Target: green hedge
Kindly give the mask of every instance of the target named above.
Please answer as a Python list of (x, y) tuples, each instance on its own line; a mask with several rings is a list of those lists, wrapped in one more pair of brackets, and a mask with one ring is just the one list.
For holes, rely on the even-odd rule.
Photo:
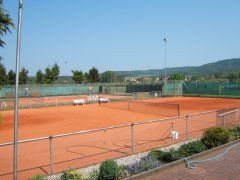
[(201, 143), (203, 142), (199, 140), (191, 142), (190, 143), (184, 144), (180, 147), (178, 151), (179, 155), (179, 156), (183, 157), (187, 157), (193, 155), (207, 150), (208, 148), (204, 145), (206, 144)]
[(119, 171), (117, 163), (113, 160), (107, 160), (103, 162), (102, 162), (100, 166), (99, 171), (98, 180), (114, 180), (118, 178), (118, 175)]
[(230, 142), (231, 136), (231, 132), (221, 127), (213, 127), (208, 129), (203, 133), (203, 136), (201, 140), (204, 145), (209, 149), (219, 146), (226, 143)]

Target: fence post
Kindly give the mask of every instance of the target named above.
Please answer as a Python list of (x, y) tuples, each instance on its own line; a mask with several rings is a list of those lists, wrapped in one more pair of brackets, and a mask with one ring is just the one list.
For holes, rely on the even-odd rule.
[(53, 155), (52, 150), (52, 141), (53, 137), (51, 136), (49, 136), (50, 148), (50, 172), (52, 176), (54, 173), (53, 167), (54, 169), (53, 164), (53, 160), (52, 153)]
[(131, 124), (131, 135), (132, 149), (132, 156), (134, 153), (134, 124)]
[(29, 103), (29, 107), (31, 110), (32, 106), (32, 101), (30, 97)]
[(174, 129), (174, 123), (171, 123), (171, 128), (173, 132)]
[(186, 142), (188, 139), (188, 121), (189, 115), (187, 113), (186, 118)]
[(58, 106), (58, 100), (56, 95), (55, 100), (55, 105)]
[(223, 126), (225, 129), (225, 115), (223, 115)]

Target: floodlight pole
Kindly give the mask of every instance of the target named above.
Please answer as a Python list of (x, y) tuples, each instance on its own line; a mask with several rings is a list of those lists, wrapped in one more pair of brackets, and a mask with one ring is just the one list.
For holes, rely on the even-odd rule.
[(18, 95), (19, 79), (19, 75), (20, 57), (21, 32), (22, 16), (22, 0), (19, 0), (18, 20), (17, 33), (17, 39), (16, 56), (16, 71), (15, 88), (15, 92), (14, 109), (14, 151), (13, 156), (14, 156), (13, 160), (14, 180), (17, 180), (17, 169), (18, 162), (17, 164), (18, 155), (17, 151), (18, 139)]
[(164, 83), (168, 82), (167, 81), (167, 73), (166, 68), (167, 54), (167, 40), (165, 37), (163, 40), (165, 44), (165, 67), (164, 71), (165, 69), (164, 74)]

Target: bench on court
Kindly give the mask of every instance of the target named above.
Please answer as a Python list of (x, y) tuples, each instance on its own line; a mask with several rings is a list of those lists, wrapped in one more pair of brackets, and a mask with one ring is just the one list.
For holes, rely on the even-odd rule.
[(100, 103), (109, 103), (109, 99), (108, 98), (104, 98), (100, 97), (99, 99)]
[(80, 104), (84, 105), (85, 103), (85, 99), (76, 99), (74, 100), (73, 101), (73, 105), (77, 105), (78, 106)]

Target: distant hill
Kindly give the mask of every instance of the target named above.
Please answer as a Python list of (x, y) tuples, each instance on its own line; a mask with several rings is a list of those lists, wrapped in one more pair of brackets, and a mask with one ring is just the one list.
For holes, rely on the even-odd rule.
[[(212, 63), (205, 64), (201, 66), (189, 66), (179, 67), (167, 68), (167, 74), (169, 75), (177, 73), (181, 73), (186, 75), (203, 74), (225, 73), (236, 71), (240, 71), (240, 58), (232, 58), (234, 59), (230, 59), (222, 60)], [(164, 75), (164, 69), (152, 69), (150, 70), (143, 70), (123, 71), (113, 71), (117, 74), (123, 76), (153, 76)]]

